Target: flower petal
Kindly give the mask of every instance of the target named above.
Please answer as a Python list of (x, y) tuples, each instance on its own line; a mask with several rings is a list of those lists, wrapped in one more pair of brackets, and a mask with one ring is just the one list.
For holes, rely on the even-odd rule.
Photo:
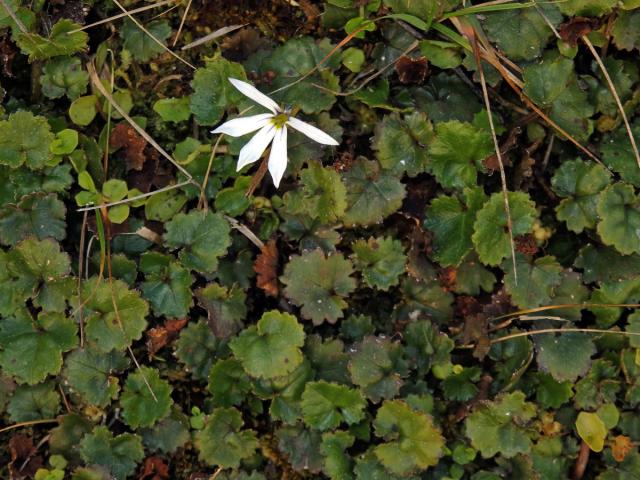
[(268, 168), (273, 180), (275, 187), (278, 188), (287, 166), (287, 129), (285, 128), (278, 129), (274, 138), (268, 162)]
[(273, 116), (272, 114), (266, 113), (252, 116), (235, 118), (228, 121), (221, 125), (210, 133), (220, 133), (232, 136), (233, 137), (239, 137), (257, 130), (265, 126)]
[(276, 133), (277, 129), (272, 123), (269, 123), (254, 135), (251, 139), (240, 151), (237, 167), (237, 172), (245, 166), (258, 160), (262, 155), (264, 151), (273, 138)]
[(251, 99), (270, 110), (275, 114), (281, 111), (276, 102), (258, 90), (253, 86), (246, 82), (233, 78), (229, 78), (229, 80), (234, 86), (237, 89), (246, 96)]
[(321, 130), (305, 122), (293, 117), (290, 117), (287, 122), (287, 126), (288, 125), (302, 133), (308, 137), (319, 143), (328, 145), (332, 145), (336, 146), (340, 144), (337, 141), (327, 134)]

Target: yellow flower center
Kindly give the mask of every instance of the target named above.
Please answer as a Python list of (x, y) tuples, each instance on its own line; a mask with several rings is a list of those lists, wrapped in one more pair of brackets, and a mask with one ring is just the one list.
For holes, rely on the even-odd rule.
[(284, 127), (289, 118), (289, 114), (287, 113), (281, 113), (272, 117), (271, 122), (275, 127), (279, 129)]

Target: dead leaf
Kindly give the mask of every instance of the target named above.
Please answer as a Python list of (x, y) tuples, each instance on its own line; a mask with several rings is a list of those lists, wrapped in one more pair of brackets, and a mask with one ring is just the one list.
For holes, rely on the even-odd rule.
[(627, 454), (633, 450), (633, 444), (630, 437), (623, 435), (619, 435), (614, 437), (612, 445), (611, 444), (612, 455), (617, 462), (622, 462), (625, 458)]
[(422, 84), (426, 77), (428, 70), (428, 63), (426, 57), (413, 58), (405, 55), (402, 55), (395, 63), (395, 69), (398, 75), (400, 82), (404, 84)]
[(27, 478), (34, 478), (36, 472), (43, 464), (43, 460), (40, 455), (36, 455), (37, 450), (33, 443), (32, 438), (22, 434), (14, 434), (9, 441), (9, 448), (11, 460), (9, 464), (9, 471), (11, 480), (21, 480)]
[(451, 266), (443, 269), (439, 272), (439, 282), (443, 289), (449, 292), (455, 290), (457, 278), (457, 269)]
[(488, 333), (488, 325), (489, 327), (488, 317), (483, 313), (479, 313), (474, 315), (469, 315), (464, 318), (463, 341), (466, 344), (471, 342), (475, 344), (473, 356), (481, 361), (489, 352), (491, 345)]
[[(518, 145), (518, 138), (522, 131), (522, 128), (518, 126), (510, 130), (506, 140), (500, 145), (500, 152), (502, 161), (504, 166), (510, 166), (511, 162), (507, 154), (510, 151)], [(490, 155), (483, 160), (483, 164), (486, 169), (492, 171), (499, 171), (500, 165), (497, 155), (495, 153)]]
[(270, 239), (263, 247), (260, 254), (257, 257), (254, 264), (254, 270), (257, 274), (257, 286), (261, 289), (268, 295), (273, 297), (277, 297), (279, 292), (277, 271), (278, 265), (278, 252), (275, 239)]
[(162, 458), (155, 456), (145, 458), (143, 470), (138, 480), (164, 480), (169, 479), (169, 467)]
[(128, 124), (123, 122), (115, 126), (111, 133), (109, 141), (111, 147), (116, 148), (124, 148), (125, 158), (128, 170), (135, 170), (139, 171), (143, 168), (146, 158), (144, 151), (148, 142), (141, 136)]
[(527, 234), (519, 236), (514, 239), (515, 243), (515, 249), (516, 251), (526, 255), (535, 255), (538, 251), (538, 246), (535, 237), (531, 234)]
[(602, 25), (602, 21), (597, 18), (573, 17), (573, 18), (559, 27), (558, 32), (563, 41), (569, 44), (570, 46), (575, 47), (582, 36), (589, 34), (591, 31), (596, 30)]
[(186, 317), (181, 319), (169, 319), (165, 321), (164, 325), (150, 329), (147, 333), (147, 347), (150, 355), (153, 355), (170, 343), (177, 337), (182, 328), (186, 325), (187, 321)]

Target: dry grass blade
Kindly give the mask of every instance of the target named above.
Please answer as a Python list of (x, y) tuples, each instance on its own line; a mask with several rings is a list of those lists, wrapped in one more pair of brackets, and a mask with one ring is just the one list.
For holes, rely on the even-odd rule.
[(587, 36), (581, 36), (582, 40), (591, 52), (599, 66), (606, 80), (606, 81), (619, 110), (629, 137), (632, 148), (639, 168), (640, 168), (640, 154), (630, 125), (626, 114), (614, 84), (600, 56)]
[(240, 232), (249, 240), (260, 249), (264, 248), (264, 243), (246, 226), (230, 216), (224, 215), (224, 218), (230, 223), (232, 227)]
[(640, 336), (640, 332), (630, 332), (614, 330), (597, 329), (587, 328), (547, 328), (549, 329), (544, 329), (513, 333), (508, 335), (490, 340), (491, 344), (499, 343), (513, 339), (518, 338), (543, 334), (558, 333), (584, 333), (605, 334), (609, 334), (629, 336)]
[(183, 51), (198, 46), (228, 34), (245, 26), (249, 24), (244, 24), (227, 26), (219, 29), (186, 45), (180, 48)]
[(192, 0), (189, 0), (184, 13), (181, 19), (181, 21), (177, 32), (173, 42), (171, 46), (175, 47), (178, 41), (183, 29), (185, 21), (190, 9), (192, 4)]
[(550, 310), (558, 309), (589, 308), (640, 308), (640, 304), (597, 304), (581, 303), (579, 304), (564, 304), (552, 305), (520, 310), (490, 318), (489, 321), (497, 321), (506, 318), (538, 313)]
[[(79, 304), (82, 304), (82, 278), (84, 270), (83, 269), (84, 264), (83, 259), (83, 255), (86, 237), (86, 230), (88, 218), (88, 212), (84, 212), (80, 235), (78, 262), (78, 273), (77, 292)], [(84, 348), (84, 325), (83, 310), (81, 307), (78, 311), (78, 317), (80, 337), (80, 348)]]
[[(68, 35), (107, 23), (111, 22), (124, 17), (134, 14), (153, 9), (169, 4), (173, 3), (177, 0), (164, 0), (154, 4), (141, 7), (131, 10), (126, 13), (122, 13), (81, 27), (67, 32)], [(0, 0), (1, 2), (5, 0)]]
[(0, 428), (0, 433), (2, 433), (18, 428), (26, 427), (34, 425), (54, 423), (59, 423), (59, 419), (43, 419), (39, 420), (34, 420), (22, 422), (17, 423), (6, 427)]
[(171, 190), (195, 183), (191, 180), (186, 180), (177, 184), (170, 185), (153, 191), (141, 194), (128, 198), (122, 200), (104, 204), (91, 206), (87, 207), (83, 207), (76, 210), (76, 211), (81, 212), (91, 211), (103, 208), (106, 208), (118, 205), (137, 201), (154, 195), (163, 192)]
[(178, 55), (170, 49), (159, 40), (152, 34), (136, 19), (132, 16), (130, 12), (125, 9), (117, 0), (113, 0), (114, 2), (132, 22), (134, 22), (138, 28), (139, 28), (164, 50), (177, 59), (194, 70), (197, 68)]
[(220, 134), (212, 148), (211, 154), (201, 188), (201, 191), (198, 206), (199, 208), (208, 209), (208, 203), (206, 199), (206, 189), (211, 171), (214, 159), (217, 152), (218, 152), (219, 144), (223, 137), (223, 134)]

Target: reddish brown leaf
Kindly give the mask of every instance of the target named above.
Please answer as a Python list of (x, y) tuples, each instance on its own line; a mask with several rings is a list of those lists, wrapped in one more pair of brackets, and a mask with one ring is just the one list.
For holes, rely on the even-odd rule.
[(447, 291), (451, 291), (455, 290), (457, 278), (457, 269), (451, 266), (445, 268), (440, 271), (439, 276), (439, 282), (442, 287)]
[(125, 123), (119, 123), (112, 131), (110, 137), (110, 146), (114, 148), (124, 148), (125, 157), (127, 165), (127, 169), (141, 171), (146, 159), (144, 151), (148, 142), (141, 136), (129, 125)]
[(33, 443), (32, 438), (22, 434), (14, 434), (9, 441), (9, 448), (11, 460), (9, 464), (9, 471), (11, 480), (21, 480), (27, 478), (32, 479), (37, 471), (43, 464), (42, 456), (36, 455), (37, 450)]
[(257, 274), (257, 286), (263, 290), (268, 296), (277, 297), (279, 292), (277, 276), (278, 260), (278, 252), (275, 239), (270, 239), (263, 247), (254, 264), (254, 270)]
[(597, 18), (573, 17), (573, 18), (559, 27), (558, 32), (563, 41), (569, 44), (570, 46), (575, 47), (581, 37), (588, 34), (592, 31), (598, 29), (602, 24), (601, 20)]
[(152, 328), (147, 333), (147, 347), (151, 356), (174, 340), (187, 322), (186, 318), (181, 319), (167, 319), (163, 326)]
[(488, 319), (486, 315), (482, 313), (480, 313), (473, 315), (469, 315), (464, 318), (463, 341), (466, 343), (474, 342), (475, 346), (472, 356), (481, 360), (487, 355), (491, 347), (490, 340), (488, 336)]
[(398, 75), (400, 82), (404, 84), (420, 84), (424, 82), (428, 71), (428, 65), (426, 57), (413, 58), (403, 55), (395, 62), (395, 69)]
[(484, 306), (482, 311), (489, 317), (497, 317), (505, 314), (512, 311), (511, 300), (510, 296), (503, 287), (496, 293), (491, 296), (491, 303)]
[(162, 458), (156, 456), (152, 456), (145, 459), (143, 470), (140, 476), (139, 475), (139, 480), (164, 480), (169, 479), (169, 470), (168, 466)]
[(633, 450), (633, 444), (630, 437), (623, 435), (619, 435), (614, 437), (612, 445), (611, 444), (612, 455), (617, 462), (622, 462), (625, 458), (627, 454)]
[(531, 234), (526, 234), (515, 238), (515, 250), (526, 255), (535, 255), (538, 251), (538, 246), (534, 236)]

